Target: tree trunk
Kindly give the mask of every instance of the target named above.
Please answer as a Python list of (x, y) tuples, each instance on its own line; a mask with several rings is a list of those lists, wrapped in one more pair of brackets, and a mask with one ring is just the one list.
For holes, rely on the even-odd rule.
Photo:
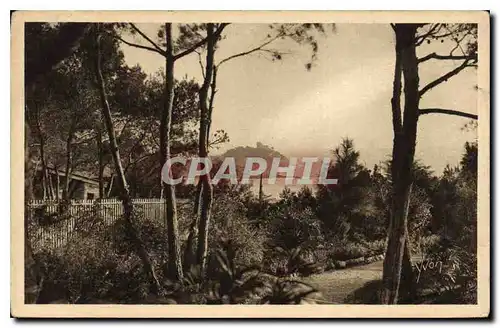
[(48, 174), (46, 162), (45, 158), (44, 143), (44, 139), (41, 135), (40, 138), (40, 153), (41, 165), (42, 183), (43, 195), (43, 199), (47, 199), (48, 195), (49, 195), (48, 178)]
[[(395, 129), (392, 165), (392, 201), (390, 225), (386, 255), (384, 260), (383, 279), (383, 288), (381, 298), (383, 304), (396, 304), (398, 300), (398, 294), (401, 281), (401, 274), (407, 236), (407, 221), (409, 201), (412, 183), (412, 169), (415, 150), (419, 100), (418, 87), (419, 80), (418, 73), (418, 65), (415, 46), (415, 36), (417, 25), (411, 24), (396, 24), (394, 28), (396, 33), (396, 58), (399, 58), (404, 80), (404, 116), (402, 130)], [(393, 100), (393, 111), (395, 105)], [(395, 118), (393, 113), (393, 124)]]
[(65, 177), (65, 184), (63, 190), (63, 200), (65, 201), (69, 201), (69, 191), (70, 183), (71, 179), (70, 178), (72, 163), (72, 144), (74, 136), (73, 128), (73, 124), (70, 129), (66, 143), (66, 156)]
[(202, 194), (202, 185), (201, 180), (199, 180), (196, 187), (194, 204), (193, 208), (193, 212), (194, 216), (189, 228), (189, 232), (184, 251), (184, 264), (183, 268), (184, 272), (188, 272), (192, 266), (196, 263), (195, 255), (196, 251), (195, 247), (196, 237), (198, 233), (198, 218), (200, 214), (200, 206)]
[[(214, 55), (216, 39), (214, 36), (214, 24), (209, 23), (207, 26), (207, 51), (204, 82), (199, 92), (200, 120), (199, 149), (199, 158), (207, 157), (208, 153), (208, 138), (207, 134), (210, 120), (209, 114), (208, 91), (212, 78), (214, 62)], [(206, 271), (208, 249), (208, 235), (210, 220), (213, 192), (212, 184), (210, 182), (210, 174), (208, 173), (200, 177), (202, 186), (202, 190), (201, 207), (198, 233), (197, 260), (203, 277)]]
[(414, 275), (413, 268), (411, 258), (411, 251), (410, 240), (408, 232), (406, 232), (406, 236), (407, 236), (404, 248), (401, 279), (400, 292), (402, 299), (406, 303), (412, 303), (416, 300), (417, 294), (415, 273)]
[(200, 269), (204, 276), (206, 270), (208, 253), (208, 236), (210, 220), (213, 195), (213, 188), (210, 182), (210, 178), (208, 174), (201, 177), (202, 181), (202, 189), (203, 187), (202, 198), (201, 211), (200, 216), (198, 233), (197, 256), (198, 264), (200, 265)]
[(25, 155), (25, 195), (24, 193), (25, 199), (25, 204), (33, 199), (33, 183), (34, 177), (37, 169), (33, 168), (31, 147), (29, 146), (33, 136), (31, 132), (30, 124), (27, 120), (29, 119), (29, 111), (26, 106), (25, 137), (24, 141)]
[(50, 177), (48, 170), (46, 159), (45, 150), (45, 139), (42, 130), (40, 120), (40, 115), (38, 106), (34, 105), (36, 106), (35, 118), (36, 122), (35, 122), (39, 139), (40, 145), (40, 149), (41, 171), (42, 179), (43, 199), (51, 198)]
[(38, 136), (39, 142), (40, 157), (41, 165), (41, 171), (42, 193), (42, 199), (46, 199), (49, 192), (48, 185), (48, 175), (46, 162), (45, 157), (45, 139), (43, 135), (40, 121), (40, 117), (39, 108), (35, 101), (33, 105), (35, 110), (34, 115), (34, 125), (36, 128), (36, 132)]
[[(165, 97), (165, 106), (162, 114), (160, 128), (160, 168), (171, 158), (170, 147), (171, 127), (174, 93), (174, 56), (173, 51), (172, 28), (171, 23), (165, 23), (166, 47), (166, 74)], [(167, 276), (171, 279), (178, 280), (183, 277), (178, 236), (177, 209), (176, 204), (175, 189), (174, 185), (167, 184), (162, 181), (163, 190), (165, 195), (166, 207), (166, 219), (168, 246), (168, 258), (165, 271)]]
[(33, 199), (33, 174), (31, 157), (32, 157), (31, 151), (29, 145), (29, 141), (31, 138), (31, 130), (28, 123), (25, 121), (25, 191), (24, 195), (25, 201), (24, 230), (24, 236), (25, 240), (24, 242), (25, 250), (24, 254), (25, 264), (24, 268), (25, 272), (25, 279), (24, 283), (25, 289), (25, 297), (24, 304), (31, 304), (36, 303), (41, 288), (41, 284), (40, 282), (42, 278), (39, 266), (38, 265), (34, 258), (29, 233), (29, 223), (31, 219), (30, 212), (28, 207), (29, 201)]
[[(98, 170), (99, 194), (99, 198), (102, 199), (106, 197), (104, 182), (104, 171), (105, 167), (104, 162), (104, 151), (102, 139), (102, 130), (100, 126), (98, 126), (97, 129), (97, 134), (96, 139), (98, 154)], [(97, 124), (100, 125), (100, 123)]]
[(96, 43), (97, 47), (96, 56), (96, 75), (102, 108), (102, 112), (109, 138), (110, 149), (113, 159), (116, 175), (119, 180), (119, 184), (121, 191), (121, 197), (123, 206), (124, 218), (126, 227), (135, 245), (138, 255), (142, 262), (145, 271), (151, 280), (154, 294), (160, 292), (160, 285), (155, 273), (153, 265), (133, 221), (132, 204), (125, 176), (124, 170), (122, 165), (113, 125), (111, 113), (106, 93), (104, 81), (101, 70), (100, 47), (100, 36), (97, 35)]
[(212, 120), (213, 105), (214, 103), (215, 96), (217, 92), (216, 88), (217, 78), (217, 72), (218, 70), (216, 65), (213, 65), (212, 77), (211, 79), (212, 81), (210, 89), (211, 89), (211, 93), (209, 101), (208, 112), (207, 130), (206, 132), (207, 144), (208, 146), (210, 136), (210, 132)]
[(114, 174), (112, 174), (110, 178), (110, 180), (108, 184), (107, 189), (105, 194), (106, 198), (109, 198), (111, 194), (111, 192), (113, 188), (114, 178)]
[(260, 175), (259, 184), (259, 205), (262, 210), (263, 198), (263, 174)]
[[(203, 190), (203, 184), (201, 178), (198, 182), (196, 192), (194, 207), (194, 213), (195, 217), (193, 221), (190, 226), (189, 233), (186, 245), (184, 256), (185, 261), (184, 266), (185, 271), (191, 267), (195, 262), (195, 256), (196, 252), (195, 247), (196, 236), (198, 233), (198, 229), (199, 221), (198, 219), (201, 214), (200, 204), (202, 204)], [(215, 64), (213, 67), (210, 90), (211, 88), (211, 92), (209, 101), (206, 128), (206, 132), (207, 154), (208, 152), (208, 146), (210, 134), (211, 125), (212, 121), (211, 122), (214, 101), (216, 93), (217, 71), (217, 67)], [(208, 95), (208, 89), (207, 92)]]
[(54, 198), (55, 200), (55, 193), (53, 185), (53, 181), (52, 176), (47, 167), (47, 179), (48, 183), (49, 199), (53, 200)]
[(55, 195), (55, 200), (58, 201), (59, 201), (60, 197), (60, 184), (59, 169), (57, 165), (54, 168), (56, 173), (55, 180), (56, 178)]
[[(107, 197), (107, 193), (105, 192), (104, 179), (104, 168), (105, 168), (102, 162), (102, 158), (100, 158), (99, 161), (98, 177), (99, 183), (98, 187), (99, 189), (99, 198), (101, 199)], [(113, 181), (110, 181), (110, 186), (112, 182)]]

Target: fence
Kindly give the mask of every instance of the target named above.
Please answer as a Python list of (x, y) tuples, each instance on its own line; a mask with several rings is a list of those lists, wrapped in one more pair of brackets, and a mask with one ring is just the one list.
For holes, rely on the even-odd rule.
[[(34, 249), (54, 249), (65, 245), (73, 236), (81, 231), (92, 231), (97, 222), (102, 226), (109, 227), (122, 217), (123, 209), (121, 201), (114, 199), (101, 199), (99, 200), (73, 200), (67, 205), (56, 201), (46, 200), (33, 200), (28, 203), (27, 207), (29, 222), (28, 227), (28, 233)], [(134, 211), (141, 213), (141, 217), (148, 220), (154, 220), (163, 223), (166, 206), (164, 199), (133, 199), (132, 203), (134, 207)], [(63, 206), (68, 206), (64, 211)]]

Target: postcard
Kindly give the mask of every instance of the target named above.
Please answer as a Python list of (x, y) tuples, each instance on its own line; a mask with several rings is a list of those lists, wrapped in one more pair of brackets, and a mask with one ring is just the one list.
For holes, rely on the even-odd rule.
[(490, 21), (487, 11), (267, 11), (147, 11), (17, 11), (11, 16), (11, 115), (12, 119), (11, 314), (18, 318), (476, 318), (490, 316)]

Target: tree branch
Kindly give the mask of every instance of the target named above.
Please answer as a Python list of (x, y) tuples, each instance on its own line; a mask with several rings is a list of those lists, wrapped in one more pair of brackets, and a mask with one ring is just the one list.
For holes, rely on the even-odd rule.
[(448, 32), (450, 33), (446, 33), (439, 35), (437, 35), (433, 36), (437, 39), (438, 38), (442, 38), (450, 36), (454, 34), (454, 32)]
[[(194, 45), (178, 54), (174, 55), (174, 61), (183, 57), (190, 54), (203, 45), (207, 42), (207, 38), (204, 38), (198, 42), (194, 44)], [(223, 23), (221, 24), (220, 24), (216, 31), (214, 33), (214, 37), (217, 38), (219, 37), (224, 29), (230, 23)]]
[[(428, 32), (416, 38), (416, 46), (418, 46), (422, 44), (425, 40), (428, 37), (433, 33), (438, 32), (442, 28), (442, 24), (436, 24), (432, 26), (431, 27)], [(436, 31), (437, 28), (439, 28), (440, 29)]]
[(201, 69), (202, 77), (204, 80), (205, 78), (205, 70), (202, 60), (201, 53), (197, 51), (194, 51), (197, 53), (198, 57), (198, 61)]
[[(150, 38), (137, 27), (132, 23), (128, 24), (139, 34), (153, 46), (153, 47), (136, 44), (125, 40), (119, 36), (116, 36), (119, 40), (130, 46), (158, 53), (165, 57), (167, 56), (167, 52), (164, 50)], [(203, 45), (208, 41), (204, 38), (187, 49), (173, 56), (174, 61), (183, 57), (190, 54)], [(215, 32), (216, 36), (219, 37), (225, 27), (229, 25), (229, 23), (221, 23)]]
[(262, 48), (270, 44), (283, 35), (284, 34), (279, 33), (279, 34), (258, 46), (250, 50), (233, 55), (230, 56), (220, 61), (216, 66), (219, 67), (224, 63), (232, 59), (233, 59), (251, 54), (257, 51), (264, 50)]
[(129, 23), (130, 26), (146, 40), (160, 53), (165, 56), (166, 56), (166, 52), (156, 43), (151, 39), (144, 33), (132, 23)]
[(215, 139), (211, 141), (209, 139), (208, 143), (208, 147), (211, 148), (215, 148), (213, 147), (221, 143), (225, 142), (226, 139), (222, 136), (220, 137)]
[(468, 118), (476, 120), (478, 119), (478, 115), (463, 112), (455, 110), (448, 109), (434, 108), (428, 108), (426, 109), (420, 109), (419, 111), (419, 115), (431, 114), (435, 113), (436, 114), (443, 114), (459, 116)]
[(477, 57), (473, 56), (465, 56), (445, 55), (439, 55), (434, 52), (427, 55), (423, 57), (418, 59), (418, 63), (422, 63), (431, 59), (446, 60), (473, 60)]
[[(119, 138), (121, 137), (128, 126), (132, 121), (133, 120), (131, 116), (129, 116), (124, 118), (124, 124), (120, 131), (118, 135), (118, 139)], [(117, 122), (119, 119), (118, 117)]]
[(459, 48), (460, 48), (461, 51), (463, 55), (467, 55), (466, 54), (461, 45), (462, 41), (469, 35), (470, 35), (470, 33), (469, 31), (463, 35), (460, 40), (457, 40), (456, 43), (455, 47), (450, 51), (450, 55), (453, 55), (454, 51)]
[[(468, 67), (470, 67), (471, 60), (470, 59), (466, 59), (462, 64), (444, 75), (433, 81), (428, 84), (419, 91), (419, 96), (422, 97), (426, 92), (452, 77), (456, 75), (463, 70)], [(472, 61), (476, 63), (477, 60)]]
[(214, 37), (219, 38), (225, 28), (229, 25), (231, 24), (229, 23), (221, 23), (217, 28), (215, 32), (214, 33)]
[(125, 40), (119, 36), (116, 36), (117, 39), (126, 44), (132, 47), (138, 48), (150, 51), (155, 52), (163, 56), (165, 56), (164, 52), (163, 52), (151, 47), (141, 45), (133, 43), (130, 42)]
[(126, 173), (132, 166), (136, 165), (142, 161), (149, 158), (153, 156), (157, 156), (157, 153), (150, 153), (152, 154), (147, 154), (140, 157), (134, 161), (130, 157), (131, 153), (129, 156), (129, 161), (124, 170)]

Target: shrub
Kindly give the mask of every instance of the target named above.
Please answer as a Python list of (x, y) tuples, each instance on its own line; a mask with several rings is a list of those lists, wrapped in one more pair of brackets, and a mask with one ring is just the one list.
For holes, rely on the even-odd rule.
[[(477, 303), (477, 281), (476, 258), (475, 254), (471, 254), (459, 246), (439, 245), (433, 248), (432, 258), (425, 259), (420, 263), (416, 263), (421, 270), (415, 272), (419, 276), (419, 286), (422, 291), (429, 290), (433, 293), (438, 294), (443, 294), (443, 299), (437, 302), (443, 302), (463, 304)], [(439, 263), (439, 268), (436, 264), (432, 269), (428, 266), (429, 260), (435, 264)], [(427, 265), (425, 270), (422, 265)]]
[(223, 250), (218, 250), (216, 254), (219, 269), (209, 294), (209, 298), (218, 303), (225, 303), (236, 304), (245, 302), (248, 299), (258, 294), (264, 288), (265, 284), (261, 278), (259, 266), (238, 266), (235, 261), (236, 257), (236, 251), (230, 241), (224, 242)]
[(347, 265), (346, 261), (334, 261), (334, 265), (335, 269), (344, 269), (348, 266)]
[(365, 242), (364, 244), (367, 249), (367, 253), (363, 255), (365, 256), (375, 256), (383, 254), (385, 254), (386, 248), (387, 247), (386, 243), (386, 239), (385, 238), (383, 239), (377, 240), (369, 242)]
[(305, 251), (305, 249), (300, 246), (291, 250), (287, 250), (277, 246), (272, 249), (267, 255), (267, 260), (270, 261), (271, 265), (267, 265), (269, 262), (266, 263), (267, 272), (281, 277), (288, 276), (295, 274), (302, 276), (308, 276), (312, 274), (322, 272), (324, 269), (319, 263), (315, 262), (312, 253)]
[(276, 203), (270, 206), (266, 214), (269, 225), (268, 238), (273, 241), (273, 246), (278, 246), (287, 250), (291, 250), (299, 247), (311, 249), (315, 249), (318, 245), (321, 245), (324, 239), (322, 232), (321, 222), (317, 217), (313, 207), (314, 199), (304, 190), (297, 194), (290, 191), (289, 189), (285, 189), (280, 196), (280, 200)]
[[(93, 303), (107, 301), (111, 303), (141, 303), (150, 296), (150, 285), (139, 258), (135, 254), (135, 250), (122, 220), (118, 220), (111, 226), (105, 226), (102, 222), (90, 225), (80, 225), (80, 228), (64, 246), (52, 251), (39, 251), (34, 255), (38, 262), (42, 264), (44, 283), (39, 299), (40, 303), (47, 303), (64, 300), (69, 303)], [(145, 220), (136, 215), (137, 228), (155, 266), (157, 274), (161, 277), (161, 272), (160, 268), (164, 258), (163, 254), (166, 247), (163, 229), (161, 225), (153, 221)]]
[(380, 240), (371, 242), (355, 243), (351, 242), (343, 243), (338, 242), (330, 246), (330, 250), (328, 256), (329, 260), (348, 261), (364, 257), (370, 257), (377, 256), (384, 253), (386, 247), (385, 240)]
[(335, 260), (345, 261), (361, 257), (368, 253), (368, 249), (361, 244), (349, 243), (347, 244), (338, 246), (333, 248), (330, 254), (330, 257)]
[(358, 265), (363, 264), (365, 263), (365, 259), (364, 257), (361, 257), (352, 259), (346, 261), (346, 265), (349, 266), (354, 266)]
[(109, 244), (107, 245), (101, 240), (97, 241), (93, 238), (85, 237), (81, 237), (67, 244), (65, 248), (52, 252), (40, 252), (34, 255), (37, 261), (42, 264), (42, 269), (44, 280), (39, 298), (39, 303), (48, 303), (63, 299), (70, 303), (81, 303), (92, 298), (101, 298), (107, 291), (110, 272), (115, 270), (119, 263), (116, 257), (111, 254)]
[[(233, 247), (236, 253), (235, 262), (241, 266), (250, 266), (258, 263), (262, 263), (265, 249), (265, 237), (263, 232), (248, 221), (245, 215), (245, 209), (243, 201), (227, 196), (221, 195), (214, 203), (210, 228), (209, 241), (210, 253), (214, 254), (219, 250), (223, 249), (225, 241), (231, 241)], [(210, 261), (213, 262), (213, 255)]]
[[(163, 264), (167, 261), (167, 254), (168, 246), (166, 232), (164, 224), (160, 221), (147, 219), (140, 213), (134, 213), (134, 225), (139, 236), (150, 256), (156, 270), (161, 273)], [(111, 236), (111, 245), (116, 253), (122, 256), (129, 254), (135, 254), (135, 245), (128, 231), (124, 220), (121, 219), (116, 221), (112, 227), (111, 226), (107, 233)]]
[(285, 279), (286, 280), (277, 279), (272, 285), (268, 286), (266, 295), (261, 300), (261, 304), (312, 304), (316, 303), (316, 297), (314, 297), (320, 293), (315, 288), (303, 282), (295, 280)]
[(171, 283), (167, 298), (173, 300), (177, 303), (188, 304), (237, 304), (254, 302), (260, 298), (263, 291), (268, 283), (262, 274), (259, 266), (252, 266), (248, 267), (239, 265), (234, 261), (237, 257), (237, 253), (231, 241), (220, 241), (221, 248), (216, 250), (213, 254), (214, 262), (206, 277), (202, 277), (199, 266), (194, 266), (185, 274), (182, 284), (175, 283)]

